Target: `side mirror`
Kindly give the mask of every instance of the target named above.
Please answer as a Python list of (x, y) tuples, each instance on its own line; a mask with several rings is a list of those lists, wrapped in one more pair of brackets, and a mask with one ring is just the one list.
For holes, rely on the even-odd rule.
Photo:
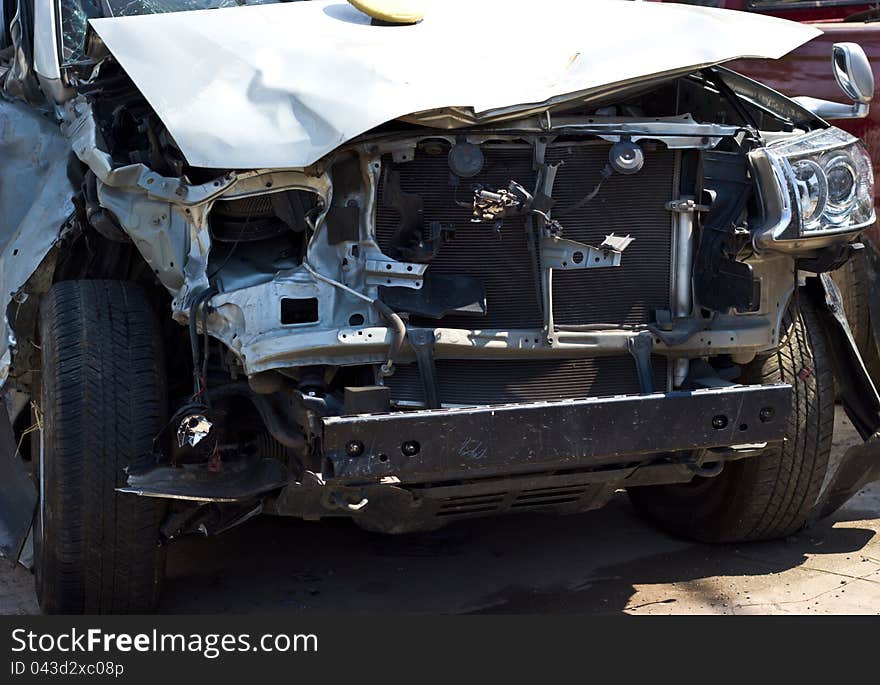
[(832, 49), (832, 61), (835, 77), (840, 87), (848, 97), (856, 103), (870, 104), (875, 90), (874, 76), (868, 59), (862, 47), (856, 43), (835, 43)]
[(864, 118), (869, 114), (869, 104), (873, 97), (875, 89), (874, 77), (869, 60), (861, 46), (855, 43), (835, 43), (832, 48), (832, 68), (838, 84), (845, 94), (854, 102), (853, 106), (807, 97), (795, 97), (794, 100), (817, 116), (824, 119), (841, 119)]

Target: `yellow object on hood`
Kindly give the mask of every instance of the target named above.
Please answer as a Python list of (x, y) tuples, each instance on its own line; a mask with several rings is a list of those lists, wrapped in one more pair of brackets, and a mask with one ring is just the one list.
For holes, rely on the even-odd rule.
[(375, 20), (395, 24), (412, 24), (420, 22), (423, 18), (423, 13), (417, 2), (410, 0), (349, 0), (350, 4)]

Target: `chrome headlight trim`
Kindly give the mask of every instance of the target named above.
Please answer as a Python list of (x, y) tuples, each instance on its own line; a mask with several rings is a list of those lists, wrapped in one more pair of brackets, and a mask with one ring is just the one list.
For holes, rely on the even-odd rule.
[(779, 188), (789, 199), (792, 214), (788, 227), (777, 227), (773, 240), (790, 240), (857, 232), (870, 226), (875, 222), (873, 169), (866, 149), (859, 139), (840, 129), (834, 127), (770, 145), (765, 150), (777, 180), (785, 179)]

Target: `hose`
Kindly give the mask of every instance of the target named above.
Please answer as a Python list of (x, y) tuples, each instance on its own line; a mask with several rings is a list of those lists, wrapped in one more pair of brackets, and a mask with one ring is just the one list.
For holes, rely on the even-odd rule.
[(217, 291), (214, 287), (209, 287), (196, 294), (190, 307), (188, 325), (193, 366), (193, 382), (194, 388), (193, 397), (198, 397), (203, 391), (202, 379), (203, 381), (201, 354), (199, 348), (199, 340), (197, 320), (199, 307), (205, 305), (203, 316), (203, 325), (206, 341), (206, 357), (207, 355), (207, 302)]
[(393, 338), (389, 350), (387, 362), (382, 367), (382, 373), (389, 376), (393, 371), (395, 358), (398, 357), (406, 337), (406, 327), (401, 317), (378, 298), (372, 298), (351, 288), (346, 285), (319, 273), (310, 266), (307, 262), (303, 261), (302, 265), (314, 278), (330, 285), (371, 304), (389, 325)]
[(388, 360), (381, 370), (383, 374), (389, 374), (393, 372), (393, 359), (398, 358), (407, 334), (405, 325), (400, 316), (388, 307), (385, 303), (378, 299), (375, 299), (372, 304), (380, 314), (388, 323), (392, 331), (394, 336), (389, 349)]
[(206, 393), (213, 399), (235, 396), (244, 397), (251, 401), (258, 412), (267, 430), (278, 443), (290, 449), (302, 451), (308, 446), (304, 435), (292, 429), (283, 419), (280, 413), (267, 397), (254, 393), (246, 383), (240, 382), (213, 387)]
[(613, 171), (611, 165), (607, 163), (600, 173), (600, 179), (592, 191), (576, 203), (568, 207), (557, 209), (554, 216), (557, 218), (565, 216), (584, 207), (597, 196), (606, 180), (612, 175)]
[(724, 470), (724, 460), (713, 463), (705, 464), (698, 464), (691, 462), (685, 464), (687, 468), (697, 476), (705, 478), (710, 478), (718, 476)]

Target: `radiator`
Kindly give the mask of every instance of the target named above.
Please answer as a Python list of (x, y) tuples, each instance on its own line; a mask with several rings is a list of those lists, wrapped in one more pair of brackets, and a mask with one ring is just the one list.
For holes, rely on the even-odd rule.
[[(670, 308), (673, 217), (664, 205), (676, 196), (678, 154), (665, 148), (645, 151), (645, 167), (634, 176), (612, 175), (592, 202), (570, 213), (564, 212), (593, 190), (608, 159), (609, 144), (601, 141), (548, 144), (545, 160), (549, 163), (563, 162), (557, 173), (553, 194), (565, 238), (598, 246), (609, 233), (635, 237), (617, 268), (553, 271), (554, 320), (557, 325), (598, 324), (635, 326), (652, 322), (654, 310)], [(482, 146), (486, 162), (478, 177), (462, 181), (458, 189), (451, 185), (446, 155), (418, 150), (412, 161), (397, 165), (403, 192), (418, 194), (424, 202), (424, 229), (432, 221), (455, 224), (455, 238), (443, 246), (428, 268), (429, 273), (479, 277), (485, 288), (488, 312), (482, 317), (451, 315), (439, 321), (412, 319), (413, 324), (471, 329), (541, 329), (543, 322), (523, 217), (506, 218), (499, 235), (490, 224), (472, 224), (470, 210), (455, 203), (470, 201), (472, 183), (505, 188), (511, 179), (533, 191), (536, 182), (531, 145), (499, 142)], [(629, 356), (586, 359), (499, 361), (437, 361), (441, 400), (445, 404), (477, 404), (558, 399), (638, 392), (634, 364)], [(416, 366), (402, 366), (388, 381), (394, 401), (422, 402), (423, 398)], [(400, 219), (398, 212), (380, 202), (383, 190), (380, 183), (376, 217), (377, 241), (387, 251)], [(666, 363), (662, 357), (655, 360), (658, 389), (666, 389)], [(388, 156), (382, 163), (394, 164)]]
[[(550, 401), (622, 394), (638, 394), (639, 388), (634, 361), (629, 355), (575, 359), (473, 360), (436, 360), (440, 400), (443, 405), (481, 405), (541, 401)], [(385, 383), (390, 387), (391, 397), (395, 402), (410, 405), (423, 405), (425, 400), (418, 370), (415, 364), (397, 366), (393, 376), (386, 378)], [(653, 361), (655, 386), (662, 391), (666, 388), (667, 358), (656, 356)]]
[[(651, 322), (653, 310), (670, 308), (672, 215), (664, 206), (674, 196), (676, 153), (664, 148), (646, 153), (645, 169), (633, 176), (612, 175), (604, 184), (598, 196), (582, 208), (562, 217), (563, 237), (598, 246), (608, 233), (631, 235), (636, 239), (624, 254), (621, 267), (553, 272), (554, 319), (559, 325), (600, 323), (633, 325)], [(419, 151), (412, 161), (399, 165), (402, 191), (417, 194), (423, 199), (425, 226), (431, 221), (451, 223), (457, 228), (454, 240), (443, 246), (428, 268), (428, 273), (469, 275), (481, 278), (487, 294), (487, 315), (478, 319), (448, 315), (439, 326), (468, 328), (540, 328), (543, 320), (535, 286), (523, 218), (507, 218), (499, 236), (489, 224), (470, 224), (470, 210), (457, 205), (455, 200), (468, 201), (472, 183), (504, 187), (513, 179), (531, 191), (536, 183), (530, 145), (483, 145), (486, 163), (481, 175), (463, 182), (457, 190), (448, 183), (450, 175), (445, 154), (432, 155)], [(553, 195), (561, 212), (592, 191), (608, 158), (609, 144), (559, 144), (547, 146), (546, 162), (564, 162), (557, 174)], [(400, 219), (397, 211), (378, 203), (376, 220), (377, 242), (386, 250)]]

